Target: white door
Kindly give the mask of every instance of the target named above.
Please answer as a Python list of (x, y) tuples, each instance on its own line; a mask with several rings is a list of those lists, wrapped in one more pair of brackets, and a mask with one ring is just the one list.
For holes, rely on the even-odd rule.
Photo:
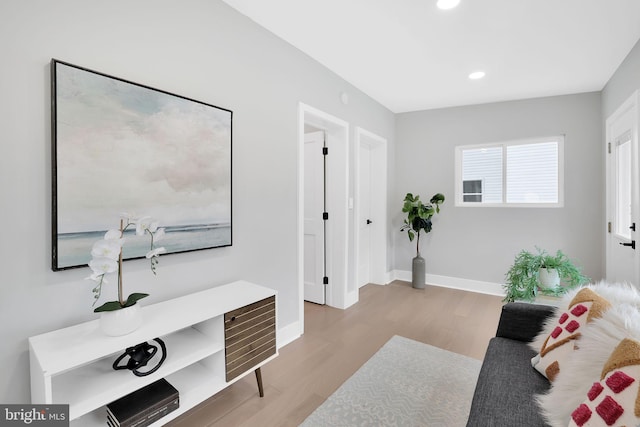
[(608, 281), (617, 282), (628, 282), (638, 287), (640, 275), (640, 248), (635, 246), (639, 243), (637, 239), (640, 225), (639, 221), (638, 140), (638, 110), (637, 93), (617, 110), (606, 122), (607, 150), (607, 231), (606, 276)]
[(320, 304), (325, 304), (325, 287), (323, 280), (325, 273), (325, 239), (323, 215), (324, 209), (324, 157), (322, 151), (324, 144), (324, 132), (313, 132), (305, 134), (304, 157), (304, 300)]
[(371, 149), (368, 145), (362, 144), (360, 148), (359, 157), (359, 216), (358, 220), (359, 234), (359, 246), (358, 287), (361, 287), (371, 282), (371, 228), (372, 224), (371, 213)]

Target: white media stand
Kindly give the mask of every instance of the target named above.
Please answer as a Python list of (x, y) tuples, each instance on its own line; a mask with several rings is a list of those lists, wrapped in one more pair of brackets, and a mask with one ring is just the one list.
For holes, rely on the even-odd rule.
[[(276, 341), (276, 294), (274, 290), (243, 281), (235, 282), (171, 300), (143, 307), (143, 325), (137, 330), (122, 337), (110, 337), (103, 334), (99, 327), (99, 319), (29, 338), (32, 404), (70, 404), (71, 426), (102, 426), (106, 424), (106, 412), (105, 405), (161, 378), (165, 378), (179, 391), (180, 407), (152, 425), (162, 425), (222, 390), (237, 380), (254, 371), (260, 383), (259, 368), (277, 356)], [(166, 343), (167, 357), (160, 369), (151, 375), (139, 377), (127, 370), (113, 371), (112, 362), (127, 348), (152, 339), (161, 337)], [(234, 328), (241, 330), (235, 337), (229, 335)]]

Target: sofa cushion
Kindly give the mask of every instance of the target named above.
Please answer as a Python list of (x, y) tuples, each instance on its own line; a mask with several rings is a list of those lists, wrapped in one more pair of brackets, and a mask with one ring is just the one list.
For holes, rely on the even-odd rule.
[(554, 381), (560, 370), (565, 364), (570, 362), (577, 340), (581, 335), (586, 324), (601, 316), (610, 306), (608, 301), (589, 288), (583, 288), (573, 297), (564, 310), (560, 310), (558, 314), (554, 316), (555, 323), (548, 323), (553, 327), (540, 348), (540, 353), (531, 361), (534, 368), (551, 381)]
[(530, 342), (536, 338), (540, 333), (546, 321), (557, 312), (557, 308), (552, 306), (546, 305), (515, 302), (503, 305), (495, 337), (500, 337), (512, 339), (525, 342)]
[(582, 427), (586, 425), (593, 427), (602, 427), (615, 425), (628, 426), (638, 426), (640, 422), (640, 396), (638, 384), (640, 377), (640, 342), (625, 338), (617, 346), (605, 365), (602, 372), (602, 380), (594, 383), (586, 394), (585, 399), (572, 413), (569, 427)]
[(490, 340), (479, 376), (474, 395), (467, 427), (494, 427), (519, 426), (546, 427), (547, 425), (539, 413), (539, 409), (535, 402), (534, 395), (546, 392), (549, 388), (549, 381), (531, 367), (530, 360), (536, 353), (524, 342), (498, 337)]
[[(587, 326), (580, 340), (580, 346), (573, 356), (571, 364), (567, 365), (554, 382), (548, 393), (537, 397), (542, 414), (551, 426), (566, 427), (572, 418), (572, 412), (581, 405), (596, 383), (602, 381), (613, 369), (610, 360), (619, 360), (619, 357), (611, 357), (614, 350), (623, 340), (630, 338), (640, 341), (640, 313), (637, 306), (629, 304), (617, 304), (603, 314), (602, 318), (595, 320)], [(628, 364), (624, 361), (615, 363), (615, 368)], [(637, 359), (636, 354), (632, 354), (624, 358), (632, 360)], [(634, 388), (638, 390), (637, 380)]]

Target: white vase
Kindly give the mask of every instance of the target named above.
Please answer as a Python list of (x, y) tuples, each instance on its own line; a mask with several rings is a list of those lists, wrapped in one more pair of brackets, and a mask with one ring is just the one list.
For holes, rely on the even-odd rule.
[(539, 284), (541, 288), (552, 289), (557, 288), (560, 283), (560, 278), (557, 269), (539, 268)]
[(134, 331), (140, 327), (142, 323), (142, 310), (140, 304), (136, 303), (134, 305), (117, 310), (111, 311), (101, 312), (100, 321), (100, 328), (107, 336), (120, 336), (128, 334)]

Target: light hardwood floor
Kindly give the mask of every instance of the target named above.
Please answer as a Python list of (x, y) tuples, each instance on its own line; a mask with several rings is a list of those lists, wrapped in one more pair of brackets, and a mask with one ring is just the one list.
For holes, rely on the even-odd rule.
[(368, 285), (360, 288), (360, 302), (345, 311), (305, 302), (305, 332), (303, 336), (281, 349), (279, 357), (261, 368), (266, 397), (259, 398), (254, 374), (249, 375), (170, 423), (172, 427), (267, 426), (297, 426), (395, 334), (478, 359), (482, 359), (489, 339), (494, 335), (502, 304), (500, 297), (430, 286), (423, 290), (412, 289), (409, 283), (397, 281), (386, 286)]

